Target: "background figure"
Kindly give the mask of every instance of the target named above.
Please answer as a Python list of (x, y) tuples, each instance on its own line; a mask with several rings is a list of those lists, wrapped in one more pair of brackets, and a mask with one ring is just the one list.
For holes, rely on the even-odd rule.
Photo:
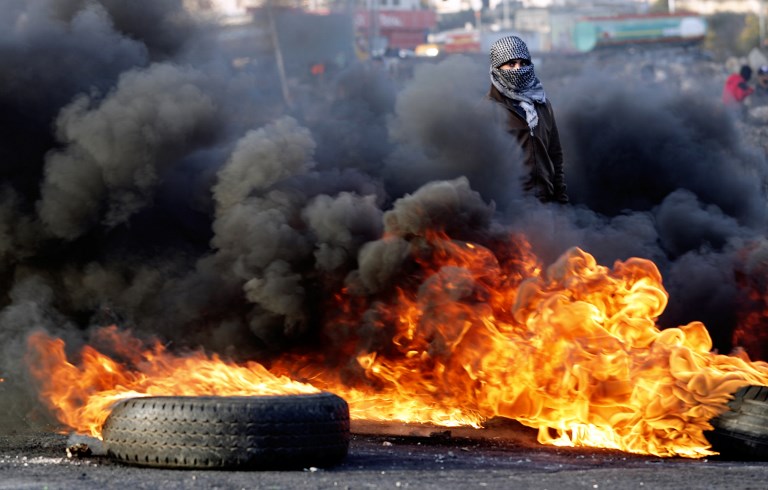
[(752, 105), (768, 105), (768, 65), (763, 65), (758, 68), (756, 84), (754, 92), (750, 98)]
[(723, 88), (722, 95), (722, 102), (728, 109), (733, 111), (738, 116), (743, 118), (745, 115), (745, 106), (744, 102), (747, 97), (754, 92), (754, 88), (750, 87), (748, 84), (752, 74), (751, 66), (743, 65), (738, 73), (731, 74), (727, 79)]
[(563, 153), (553, 110), (540, 81), (536, 76), (529, 51), (525, 43), (515, 35), (499, 39), (490, 48), (490, 74), (491, 84), (489, 97), (498, 104), (508, 132), (514, 135), (523, 152), (523, 161), (529, 171), (523, 185), (526, 192), (531, 193), (543, 202), (568, 203), (564, 173)]

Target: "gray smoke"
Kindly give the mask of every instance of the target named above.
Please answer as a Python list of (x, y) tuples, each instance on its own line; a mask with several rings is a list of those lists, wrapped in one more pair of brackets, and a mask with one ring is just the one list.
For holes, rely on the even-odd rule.
[(394, 117), (389, 127), (391, 140), (395, 147), (386, 160), (385, 177), (389, 186), (399, 195), (413, 190), (436, 179), (445, 180), (466, 176), (474, 189), (504, 208), (519, 194), (519, 189), (511, 184), (518, 180), (520, 169), (519, 150), (505, 133), (502, 122), (493, 117), (491, 102), (482, 96), (487, 89), (486, 80), (478, 76), (479, 64), (469, 58), (455, 57), (435, 66), (427, 65), (417, 67), (412, 83), (403, 89), (397, 100)]
[(29, 10), (34, 10), (55, 20), (70, 23), (85, 11), (92, 9), (103, 10), (111, 20), (116, 30), (128, 38), (141, 40), (141, 45), (145, 46), (152, 60), (160, 60), (179, 56), (200, 34), (204, 26), (196, 22), (183, 7), (183, 0), (162, 0), (135, 2), (128, 2), (117, 0), (31, 0)]
[(56, 127), (57, 141), (65, 146), (65, 150), (48, 153), (38, 210), (42, 222), (54, 236), (70, 240), (77, 238), (98, 222), (108, 227), (124, 224), (134, 215), (149, 206), (160, 181), (173, 165), (178, 165), (184, 155), (211, 140), (210, 135), (221, 123), (214, 101), (205, 93), (202, 74), (170, 65), (157, 64), (140, 71), (130, 71), (120, 77), (114, 90), (105, 99), (98, 102), (87, 96), (80, 96), (60, 111)]
[[(351, 60), (330, 66), (323, 80), (311, 80), (302, 71), (302, 43), (284, 45), (293, 104), (287, 107), (271, 51), (216, 41), (216, 30), (187, 16), (178, 1), (8, 1), (0, 14), (0, 104), (4, 131), (0, 139), (0, 279), (7, 293), (0, 301), (0, 411), (8, 415), (0, 426), (10, 430), (43, 417), (23, 359), (27, 335), (38, 328), (64, 338), (74, 354), (96, 328), (110, 324), (160, 338), (172, 348), (202, 347), (234, 359), (265, 360), (299, 350), (345, 365), (343, 345), (382, 349), (392, 344), (385, 305), (397, 301), (397, 287), (409, 288), (429, 304), (435, 287), (446, 289), (454, 302), (477, 301), (481, 290), (461, 267), (451, 266), (428, 278), (418, 261), (437, 253), (427, 236), (442, 231), (453, 241), (475, 243), (489, 251), (488, 268), (513, 262), (518, 251), (512, 236), (523, 232), (542, 261), (549, 264), (570, 247), (580, 246), (606, 265), (635, 256), (650, 258), (659, 266), (671, 295), (665, 327), (702, 319), (725, 353), (746, 294), (739, 278), (764, 275), (765, 156), (748, 147), (710, 94), (691, 94), (660, 87), (635, 87), (612, 80), (610, 71), (574, 71), (559, 79), (538, 73), (554, 104), (567, 159), (567, 179), (573, 205), (543, 205), (523, 194), (518, 184), (523, 168), (516, 148), (492, 113), (485, 56), (414, 62), (413, 76), (392, 80), (384, 66)], [(342, 322), (328, 304), (342, 290), (360, 312), (352, 324)], [(311, 22), (303, 24), (309, 40), (327, 34)], [(765, 288), (756, 278), (746, 283)], [(244, 67), (232, 62), (248, 57)]]
[(762, 240), (766, 224), (766, 156), (764, 150), (751, 147), (740, 133), (740, 127), (721, 108), (715, 87), (702, 83), (684, 91), (685, 82), (641, 82), (632, 71), (624, 78), (614, 76), (624, 68), (620, 60), (613, 58), (613, 64), (601, 67), (585, 65), (584, 71), (570, 74), (567, 83), (555, 86), (553, 93), (559, 113), (561, 131), (568, 160), (568, 180), (570, 195), (576, 207), (577, 227), (590, 233), (583, 238), (584, 248), (594, 254), (601, 263), (609, 264), (630, 254), (652, 259), (660, 268), (670, 295), (670, 304), (661, 319), (662, 326), (675, 326), (699, 319), (706, 324), (720, 352), (728, 352), (732, 347), (730, 339), (738, 310), (748, 293), (737, 283), (737, 271), (741, 258), (750, 243)]

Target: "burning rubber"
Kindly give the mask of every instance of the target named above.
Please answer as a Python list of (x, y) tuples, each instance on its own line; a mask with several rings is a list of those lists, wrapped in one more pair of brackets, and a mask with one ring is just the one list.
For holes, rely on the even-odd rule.
[(733, 398), (729, 403), (729, 410), (711, 421), (714, 430), (705, 434), (714, 449), (724, 457), (729, 459), (768, 460), (768, 386), (753, 386), (744, 387), (735, 393)]
[(126, 399), (116, 404), (103, 427), (103, 440), (109, 456), (119, 461), (135, 465), (170, 468), (221, 469), (285, 469), (332, 466), (341, 463), (347, 455), (349, 444), (349, 407), (343, 399), (333, 394), (324, 392), (312, 394), (242, 397), (150, 397)]

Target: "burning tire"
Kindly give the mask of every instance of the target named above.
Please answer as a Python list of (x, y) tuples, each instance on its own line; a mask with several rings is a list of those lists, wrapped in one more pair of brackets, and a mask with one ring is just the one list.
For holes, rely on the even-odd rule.
[(339, 397), (330, 393), (316, 394), (245, 397), (152, 397), (127, 399), (116, 404), (104, 424), (102, 434), (108, 455), (121, 462), (144, 466), (175, 468), (282, 469), (331, 466), (340, 463), (347, 455), (349, 443), (349, 411), (347, 403)]
[(768, 460), (768, 386), (747, 386), (736, 392), (733, 399), (729, 403), (729, 410), (711, 421), (714, 430), (705, 434), (712, 446), (713, 450), (718, 451), (723, 458), (733, 459)]

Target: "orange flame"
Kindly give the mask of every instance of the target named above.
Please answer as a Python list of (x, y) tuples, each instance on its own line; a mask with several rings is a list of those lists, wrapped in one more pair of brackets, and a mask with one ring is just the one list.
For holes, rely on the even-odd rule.
[[(100, 437), (101, 427), (109, 414), (111, 405), (123, 398), (146, 396), (191, 396), (204, 394), (227, 396), (240, 396), (315, 393), (319, 391), (314, 387), (272, 374), (258, 363), (250, 362), (241, 365), (225, 362), (215, 355), (209, 357), (199, 351), (181, 357), (169, 354), (159, 342), (148, 350), (122, 351), (130, 357), (127, 363), (119, 363), (88, 345), (82, 349), (80, 366), (76, 366), (68, 362), (64, 350), (64, 342), (60, 339), (53, 339), (40, 331), (30, 335), (27, 360), (32, 374), (40, 381), (40, 396), (53, 410), (59, 421), (78, 432)], [(115, 326), (99, 329), (97, 336), (101, 341), (106, 340), (115, 348), (141, 345), (128, 332), (119, 332)]]
[(765, 243), (761, 241), (756, 243), (748, 243), (739, 251), (736, 272), (737, 283), (744, 294), (738, 313), (738, 325), (733, 334), (733, 345), (739, 346), (747, 350), (752, 358), (763, 360), (768, 360), (768, 328), (766, 328), (768, 321), (768, 283), (765, 278), (768, 277), (768, 260), (766, 253)]
[(63, 342), (36, 335), (31, 338), (34, 373), (43, 383), (43, 394), (67, 426), (97, 434), (111, 402), (122, 397), (155, 394), (255, 394), (263, 376), (289, 383), (289, 378), (308, 382), (290, 384), (285, 393), (316, 389), (333, 391), (348, 401), (352, 418), (476, 426), (496, 415), (515, 419), (539, 430), (539, 441), (546, 444), (603, 447), (659, 456), (701, 457), (712, 454), (703, 432), (711, 428), (709, 420), (723, 412), (732, 393), (745, 384), (768, 384), (768, 363), (750, 362), (746, 354), (727, 356), (712, 353), (712, 341), (701, 322), (661, 331), (655, 323), (668, 302), (658, 269), (652, 262), (638, 258), (616, 263), (612, 269), (598, 265), (592, 256), (574, 247), (544, 272), (524, 242), (507, 243), (496, 253), (480, 245), (453, 241), (436, 233), (414, 247), (414, 257), (422, 276), (390, 297), (370, 304), (345, 292), (336, 296), (338, 316), (326, 322), (325, 334), (338, 340), (333, 353), (285, 355), (267, 370), (258, 364), (235, 365), (202, 356), (176, 357), (156, 346), (133, 361), (132, 371), (86, 346), (81, 368), (68, 363), (63, 354)]

